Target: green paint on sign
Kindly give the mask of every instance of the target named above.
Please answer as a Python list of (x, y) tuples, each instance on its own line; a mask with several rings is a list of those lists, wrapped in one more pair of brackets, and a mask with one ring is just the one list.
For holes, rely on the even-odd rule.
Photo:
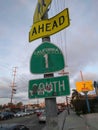
[(39, 47), (36, 48), (31, 57), (30, 64), (30, 69), (31, 73), (39, 74), (55, 72), (56, 71), (62, 70), (64, 67), (65, 66), (64, 59), (63, 55), (60, 49), (56, 46), (51, 43), (47, 42), (42, 43)]
[(35, 98), (49, 98), (58, 96), (62, 96), (69, 95), (70, 93), (69, 78), (68, 76), (63, 76), (59, 77), (45, 78), (44, 79), (30, 80), (29, 83), (29, 87), (28, 94), (30, 99)]

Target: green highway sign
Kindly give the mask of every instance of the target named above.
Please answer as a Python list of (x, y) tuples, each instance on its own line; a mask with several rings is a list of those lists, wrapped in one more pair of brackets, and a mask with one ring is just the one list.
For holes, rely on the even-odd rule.
[(64, 57), (61, 50), (56, 46), (53, 44), (49, 42), (45, 42), (43, 43), (39, 46), (36, 48), (31, 57), (30, 64), (30, 69), (31, 73), (38, 74), (42, 74), (49, 73), (61, 70), (65, 67), (64, 58)]
[(59, 77), (46, 78), (42, 79), (30, 80), (29, 83), (28, 95), (30, 99), (37, 98), (49, 98), (53, 97), (62, 96), (69, 95), (70, 93), (69, 77), (67, 76), (61, 76)]

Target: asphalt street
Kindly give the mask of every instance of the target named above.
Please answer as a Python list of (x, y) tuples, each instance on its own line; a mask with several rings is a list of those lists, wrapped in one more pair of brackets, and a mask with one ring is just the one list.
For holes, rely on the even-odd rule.
[(26, 126), (31, 130), (42, 130), (45, 126), (45, 124), (43, 123), (40, 124), (38, 121), (38, 119), (36, 115), (37, 114), (33, 114), (33, 115), (22, 117), (20, 117), (16, 118), (16, 117), (11, 119), (0, 121), (0, 124), (9, 124), (7, 125), (12, 124), (22, 124)]

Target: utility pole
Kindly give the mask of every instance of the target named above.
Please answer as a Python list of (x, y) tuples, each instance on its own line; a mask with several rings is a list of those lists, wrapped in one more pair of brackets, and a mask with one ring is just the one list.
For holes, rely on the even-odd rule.
[(14, 67), (13, 74), (13, 79), (11, 87), (11, 102), (12, 104), (13, 96), (14, 95), (16, 91), (15, 86), (16, 88), (15, 83), (15, 81), (17, 69), (17, 67)]

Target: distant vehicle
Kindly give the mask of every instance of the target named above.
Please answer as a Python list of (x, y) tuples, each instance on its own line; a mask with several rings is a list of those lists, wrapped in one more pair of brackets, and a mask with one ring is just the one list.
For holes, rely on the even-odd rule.
[(31, 110), (26, 112), (29, 112), (30, 115), (34, 114), (34, 110)]
[(9, 118), (13, 118), (14, 117), (14, 113), (10, 111), (9, 112), (5, 112), (7, 113)]
[(24, 111), (25, 115), (29, 116), (30, 114), (30, 112), (25, 112)]
[(29, 128), (24, 125), (14, 124), (9, 125), (7, 124), (1, 124), (0, 126), (0, 130), (29, 130)]
[(40, 109), (36, 110), (37, 117), (38, 116), (42, 115), (40, 114), (46, 111), (45, 110), (45, 109)]
[(20, 111), (15, 114), (13, 115), (16, 117), (23, 117), (24, 115), (24, 113)]
[(0, 115), (0, 120), (2, 120), (10, 118), (10, 114), (9, 116), (8, 112), (1, 112)]
[(38, 117), (39, 121), (39, 123), (44, 122), (45, 124), (46, 120), (46, 112), (42, 112)]

